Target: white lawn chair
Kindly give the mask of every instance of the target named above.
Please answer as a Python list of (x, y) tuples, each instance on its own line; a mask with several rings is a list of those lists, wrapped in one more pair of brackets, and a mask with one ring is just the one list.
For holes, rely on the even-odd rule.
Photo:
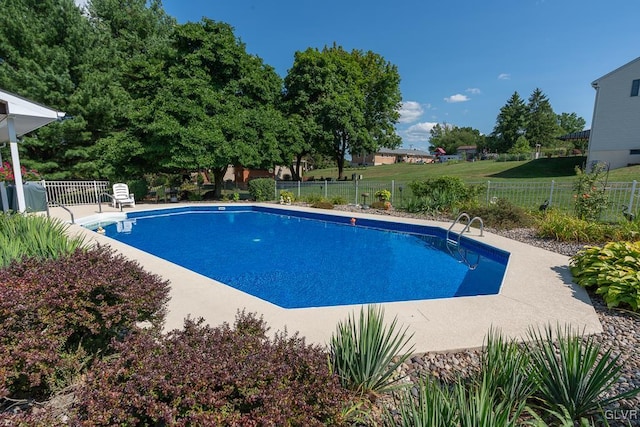
[(127, 205), (135, 207), (135, 201), (133, 193), (129, 193), (128, 185), (123, 183), (117, 183), (113, 185), (113, 208), (121, 207)]

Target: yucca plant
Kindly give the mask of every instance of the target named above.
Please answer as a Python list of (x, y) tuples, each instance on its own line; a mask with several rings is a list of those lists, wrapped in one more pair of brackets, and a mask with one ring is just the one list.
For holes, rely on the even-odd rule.
[(0, 251), (0, 267), (4, 267), (13, 261), (25, 257), (48, 258), (56, 258), (73, 252), (84, 245), (84, 239), (80, 236), (69, 237), (66, 233), (69, 226), (58, 219), (50, 219), (42, 216), (15, 214), (0, 214), (0, 243), (2, 243), (2, 251)]
[(456, 405), (458, 409), (458, 419), (456, 425), (462, 427), (514, 427), (520, 425), (519, 419), (525, 408), (525, 401), (519, 402), (515, 405), (501, 398), (501, 396), (492, 390), (485, 376), (481, 382), (467, 386), (460, 380), (456, 385), (454, 392), (456, 399)]
[(397, 415), (386, 409), (384, 416), (384, 425), (391, 427), (449, 427), (456, 424), (457, 416), (457, 411), (453, 393), (447, 388), (441, 385), (431, 378), (425, 377), (421, 377), (416, 384), (417, 390), (417, 397), (414, 396), (411, 390), (404, 390), (400, 392), (396, 400)]
[(516, 407), (528, 399), (536, 388), (530, 365), (529, 353), (514, 340), (508, 340), (497, 330), (492, 328), (487, 335), (484, 350), (481, 357), (481, 381), (485, 382), (488, 389), (509, 405)]
[(604, 407), (623, 398), (633, 397), (640, 392), (638, 388), (610, 397), (603, 397), (603, 393), (619, 380), (621, 367), (618, 363), (619, 356), (613, 356), (610, 349), (603, 352), (593, 336), (583, 336), (574, 332), (570, 327), (561, 328), (557, 325), (555, 337), (552, 329), (549, 325), (543, 334), (540, 330), (529, 329), (531, 341), (529, 345), (533, 372), (537, 387), (536, 396), (542, 409), (557, 414), (566, 413), (571, 420), (576, 421), (595, 413)]
[(330, 365), (332, 369), (338, 376), (342, 385), (347, 388), (363, 393), (382, 393), (396, 388), (400, 379), (395, 370), (409, 358), (414, 346), (412, 345), (403, 353), (414, 334), (407, 335), (407, 328), (398, 329), (396, 317), (387, 327), (384, 323), (384, 311), (381, 306), (369, 305), (366, 310), (361, 308), (358, 320), (351, 314), (346, 322), (340, 322), (330, 341)]

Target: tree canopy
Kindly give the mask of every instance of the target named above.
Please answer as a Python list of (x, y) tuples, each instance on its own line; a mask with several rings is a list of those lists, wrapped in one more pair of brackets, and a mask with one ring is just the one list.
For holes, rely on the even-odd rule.
[(338, 167), (338, 177), (342, 178), (346, 154), (377, 151), (381, 147), (395, 148), (401, 144), (401, 140), (395, 132), (394, 124), (398, 122), (401, 97), (399, 89), (400, 77), (396, 67), (376, 53), (355, 50), (348, 52), (341, 47), (334, 45), (321, 50), (309, 49), (303, 52), (296, 52), (293, 66), (286, 77), (284, 103), (287, 112), (297, 111), (301, 134), (311, 145), (301, 148), (333, 157)]
[(446, 152), (452, 154), (457, 152), (458, 147), (463, 146), (475, 146), (479, 148), (483, 146), (484, 141), (484, 137), (479, 130), (468, 127), (459, 127), (445, 123), (443, 124), (437, 124), (430, 130), (430, 145), (429, 149), (434, 152), (437, 147), (443, 148)]

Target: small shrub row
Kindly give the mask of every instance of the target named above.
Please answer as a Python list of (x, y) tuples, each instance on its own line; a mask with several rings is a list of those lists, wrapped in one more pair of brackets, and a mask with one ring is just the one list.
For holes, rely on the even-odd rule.
[(417, 397), (409, 390), (397, 396), (397, 413), (387, 411), (385, 416), (386, 426), (475, 426), (564, 425), (599, 426), (604, 424), (603, 408), (620, 400), (637, 395), (640, 389), (633, 389), (619, 395), (609, 396), (605, 394), (620, 377), (619, 356), (614, 356), (610, 350), (603, 351), (594, 336), (583, 336), (568, 328), (558, 328), (554, 330), (548, 326), (544, 331), (529, 329), (530, 343), (519, 344), (512, 340), (507, 340), (493, 330), (489, 333), (481, 360), (481, 371), (477, 376), (466, 380), (460, 379), (452, 386), (440, 383), (427, 377), (419, 380)]
[(343, 388), (328, 369), (326, 353), (318, 347), (306, 344), (303, 338), (279, 333), (272, 339), (267, 338), (267, 328), (261, 318), (240, 312), (233, 328), (226, 324), (215, 328), (187, 319), (183, 330), (176, 330), (159, 339), (145, 333), (134, 333), (124, 341), (114, 345), (119, 357), (102, 360), (94, 367), (77, 393), (79, 399), (73, 415), (75, 422), (93, 426), (128, 425), (297, 425), (303, 426), (344, 425), (347, 421), (345, 415), (355, 403), (353, 396)]
[(564, 241), (590, 243), (594, 243), (610, 241), (619, 241), (623, 240), (634, 241), (640, 240), (640, 221), (627, 221), (615, 224), (609, 224), (585, 220), (571, 215), (554, 210), (550, 210), (545, 215), (538, 217), (535, 223), (536, 233), (538, 237), (547, 238)]
[(0, 270), (0, 398), (28, 396), (42, 398), (68, 385), (92, 358), (106, 349), (113, 338), (121, 337), (134, 328), (136, 322), (146, 321), (159, 328), (164, 319), (164, 306), (168, 298), (168, 284), (155, 275), (146, 272), (136, 263), (128, 260), (104, 247), (96, 247), (88, 250), (78, 250), (58, 260), (33, 258), (24, 258)]

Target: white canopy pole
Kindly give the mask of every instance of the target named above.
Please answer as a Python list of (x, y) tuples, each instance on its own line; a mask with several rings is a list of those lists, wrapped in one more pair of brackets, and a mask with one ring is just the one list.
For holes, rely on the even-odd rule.
[(23, 213), (26, 209), (26, 205), (21, 170), (21, 168), (18, 150), (17, 139), (14, 123), (14, 118), (8, 115), (7, 120), (8, 132), (10, 145), (10, 149), (14, 174), (15, 187), (18, 203), (18, 211)]

